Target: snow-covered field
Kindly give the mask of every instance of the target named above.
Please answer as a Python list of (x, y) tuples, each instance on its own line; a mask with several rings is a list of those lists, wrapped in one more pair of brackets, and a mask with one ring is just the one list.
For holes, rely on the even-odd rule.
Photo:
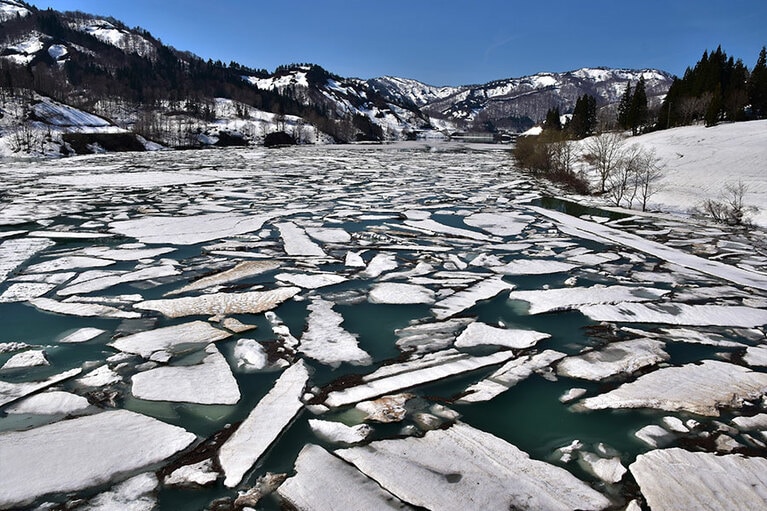
[[(456, 509), (639, 509), (644, 503), (674, 501), (678, 509), (767, 507), (762, 458), (767, 454), (767, 245), (762, 235), (674, 216), (617, 215), (601, 210), (579, 217), (543, 207), (541, 185), (515, 170), (504, 147), (418, 143), (412, 144), (109, 154), (33, 162), (7, 161), (0, 172), (0, 510), (82, 499), (89, 509), (199, 509), (220, 498), (253, 508), (276, 510), (285, 502), (307, 509), (399, 508)], [(674, 473), (674, 485), (658, 481), (652, 474)], [(674, 471), (678, 459), (702, 469)], [(678, 488), (716, 488), (679, 493)]]

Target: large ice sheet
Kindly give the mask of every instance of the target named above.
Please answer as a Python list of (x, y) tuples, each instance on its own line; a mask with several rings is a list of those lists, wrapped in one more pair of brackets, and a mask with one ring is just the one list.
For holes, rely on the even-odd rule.
[(40, 297), (29, 300), (29, 303), (41, 310), (54, 313), (68, 315), (88, 317), (101, 317), (127, 319), (136, 319), (141, 317), (141, 314), (137, 312), (125, 311), (110, 306), (94, 303), (62, 302), (47, 298)]
[(284, 222), (274, 224), (279, 230), (284, 243), (285, 252), (289, 255), (294, 256), (306, 256), (325, 257), (326, 255), (320, 246), (315, 243), (308, 237), (303, 229), (291, 222)]
[(81, 373), (81, 368), (75, 368), (39, 381), (13, 383), (4, 381), (0, 381), (0, 407), (24, 397), (73, 377)]
[(209, 315), (256, 314), (270, 310), (299, 293), (300, 289), (296, 287), (285, 287), (267, 291), (257, 291), (241, 293), (217, 293), (199, 296), (145, 301), (134, 305), (135, 308), (143, 310), (153, 310), (161, 313), (170, 318), (175, 318), (196, 315)]
[(0, 243), (0, 282), (2, 282), (17, 268), (27, 260), (37, 253), (53, 245), (55, 243), (46, 239), (38, 239), (21, 238), (6, 240)]
[(263, 398), (227, 441), (221, 446), (218, 456), (219, 462), (225, 474), (224, 484), (230, 488), (237, 486), (245, 475), (261, 457), (304, 406), (300, 399), (309, 378), (309, 374), (304, 362), (300, 361), (284, 371), (268, 394)]
[(767, 509), (767, 459), (759, 457), (747, 457), (739, 455), (721, 455), (703, 452), (692, 452), (678, 448), (651, 451), (638, 456), (636, 460), (629, 468), (649, 506), (654, 511), (703, 510), (762, 510)]
[(636, 381), (624, 384), (610, 392), (586, 399), (578, 403), (575, 407), (593, 410), (611, 408), (651, 408), (669, 411), (684, 411), (709, 416), (718, 416), (720, 407), (741, 407), (744, 400), (759, 398), (767, 391), (767, 373), (754, 372), (744, 367), (725, 362), (710, 360), (705, 360), (699, 364), (688, 364), (683, 366), (663, 368), (639, 377)]
[(441, 320), (449, 318), (458, 314), (474, 306), (480, 301), (492, 298), (505, 291), (513, 289), (515, 285), (505, 282), (501, 277), (495, 276), (486, 279), (466, 289), (451, 295), (435, 304), (432, 309), (432, 313), (437, 319)]
[(685, 326), (726, 326), (746, 328), (752, 328), (767, 324), (767, 310), (735, 305), (693, 305), (678, 303), (629, 303), (625, 302), (615, 305), (589, 305), (581, 307), (580, 311), (587, 316), (596, 321), (635, 323), (654, 323)]
[(605, 509), (611, 505), (608, 499), (562, 468), (532, 459), (523, 451), (499, 438), (458, 422), (448, 429), (429, 431), (423, 437), (376, 441), (366, 446), (337, 450), (337, 454), (400, 499), (410, 504), (428, 509), (464, 511), (474, 509), (507, 511), (511, 509), (561, 511)]
[(652, 339), (635, 339), (626, 341), (614, 342), (598, 350), (591, 351), (575, 356), (568, 357), (558, 363), (557, 370), (558, 375), (595, 381), (599, 381), (620, 374), (630, 374), (644, 367), (656, 364), (669, 358), (669, 356), (664, 350), (665, 343), (661, 341)]
[(533, 314), (577, 308), (578, 306), (590, 304), (611, 304), (623, 302), (641, 302), (655, 300), (669, 293), (668, 290), (657, 289), (642, 287), (616, 286), (602, 286), (597, 285), (586, 288), (570, 288), (539, 290), (532, 290), (512, 291), (509, 295), (509, 300), (521, 300), (529, 303), (529, 313)]
[(115, 275), (106, 276), (71, 285), (58, 291), (57, 294), (61, 296), (68, 296), (80, 294), (85, 294), (109, 288), (121, 284), (148, 280), (158, 278), (176, 275), (180, 273), (173, 265), (161, 265), (141, 269), (131, 272)]
[(493, 235), (505, 237), (518, 235), (534, 220), (531, 216), (512, 211), (506, 211), (495, 213), (475, 213), (464, 218), (464, 223), (473, 227), (479, 228)]
[(110, 345), (121, 351), (140, 355), (148, 360), (154, 352), (163, 351), (173, 354), (182, 353), (191, 349), (199, 349), (210, 343), (225, 339), (231, 336), (230, 332), (213, 327), (209, 323), (201, 321), (195, 321), (188, 323), (169, 326), (128, 335), (112, 341)]
[(182, 429), (130, 411), (116, 410), (59, 422), (26, 431), (0, 434), (0, 498), (0, 509), (25, 505), (46, 494), (78, 491), (110, 482), (120, 477), (161, 462), (190, 445), (196, 439), (195, 435)]

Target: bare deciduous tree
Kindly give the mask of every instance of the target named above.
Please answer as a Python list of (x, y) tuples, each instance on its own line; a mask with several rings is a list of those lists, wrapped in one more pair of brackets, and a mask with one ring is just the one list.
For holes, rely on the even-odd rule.
[(729, 183), (725, 185), (720, 195), (720, 200), (708, 199), (703, 204), (703, 210), (717, 222), (724, 223), (731, 225), (740, 225), (747, 224), (749, 220), (748, 216), (759, 210), (754, 206), (749, 206), (745, 204), (744, 199), (748, 192), (748, 186), (740, 180), (736, 183)]
[(624, 150), (624, 138), (621, 134), (613, 132), (608, 132), (593, 137), (587, 141), (586, 146), (585, 160), (596, 168), (599, 175), (600, 183), (600, 193), (605, 193), (607, 183), (612, 173), (620, 166)]

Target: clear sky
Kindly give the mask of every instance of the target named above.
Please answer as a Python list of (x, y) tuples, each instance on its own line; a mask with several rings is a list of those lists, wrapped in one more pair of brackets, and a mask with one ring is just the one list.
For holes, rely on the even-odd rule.
[(457, 85), (482, 83), (496, 79), (528, 75), (544, 71), (566, 71), (584, 67), (658, 68), (679, 75), (698, 60), (705, 49), (714, 49), (721, 44), (724, 51), (753, 68), (761, 47), (767, 44), (767, 0), (598, 0), (594, 1), (550, 0), (387, 0), (30, 0), (36, 7), (80, 11), (114, 17), (129, 26), (141, 26), (167, 44), (212, 60), (235, 61), (251, 67), (272, 70), (280, 64), (314, 62), (337, 74), (349, 77), (369, 78), (386, 75), (414, 78), (433, 85)]

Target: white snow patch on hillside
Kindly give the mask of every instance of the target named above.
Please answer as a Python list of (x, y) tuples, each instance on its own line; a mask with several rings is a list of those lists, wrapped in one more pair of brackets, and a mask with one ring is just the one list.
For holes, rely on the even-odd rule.
[(32, 13), (27, 8), (20, 4), (16, 2), (8, 1), (0, 2), (0, 22), (4, 22), (13, 19), (17, 17), (24, 17)]

